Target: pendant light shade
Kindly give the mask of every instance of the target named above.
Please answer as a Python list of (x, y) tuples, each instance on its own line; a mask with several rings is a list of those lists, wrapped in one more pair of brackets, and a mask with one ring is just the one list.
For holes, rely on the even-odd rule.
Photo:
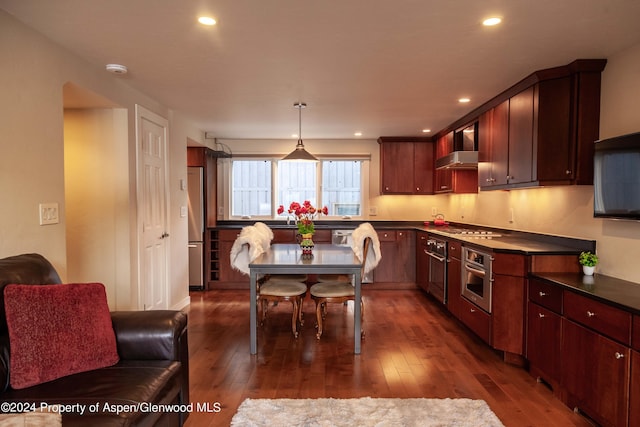
[(307, 108), (305, 103), (298, 102), (294, 103), (294, 107), (299, 109), (299, 128), (298, 139), (296, 147), (293, 151), (281, 160), (288, 161), (319, 161), (316, 157), (306, 151), (302, 140), (301, 125), (301, 112), (303, 108)]

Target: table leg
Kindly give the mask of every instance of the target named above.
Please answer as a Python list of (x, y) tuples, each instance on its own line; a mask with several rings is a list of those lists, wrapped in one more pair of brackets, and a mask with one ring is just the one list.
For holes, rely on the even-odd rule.
[(250, 354), (257, 354), (257, 273), (251, 270), (250, 275)]
[(355, 289), (354, 312), (354, 354), (361, 354), (361, 332), (362, 328), (361, 321), (361, 303), (362, 299), (361, 292), (361, 272), (362, 271), (358, 270), (355, 275)]

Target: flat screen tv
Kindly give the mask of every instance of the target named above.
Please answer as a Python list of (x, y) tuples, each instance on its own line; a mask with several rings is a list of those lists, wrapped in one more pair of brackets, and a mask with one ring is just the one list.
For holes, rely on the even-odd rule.
[(594, 217), (640, 220), (640, 132), (596, 141), (594, 159)]

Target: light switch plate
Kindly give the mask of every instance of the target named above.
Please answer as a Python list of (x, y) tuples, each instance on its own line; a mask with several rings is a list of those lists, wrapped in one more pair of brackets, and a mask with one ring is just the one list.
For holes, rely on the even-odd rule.
[(39, 213), (40, 225), (46, 225), (55, 224), (59, 223), (59, 208), (58, 203), (39, 203)]

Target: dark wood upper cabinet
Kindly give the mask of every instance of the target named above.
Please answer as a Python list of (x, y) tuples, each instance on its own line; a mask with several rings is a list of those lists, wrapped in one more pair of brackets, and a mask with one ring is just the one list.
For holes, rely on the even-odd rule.
[(593, 184), (594, 143), (599, 137), (599, 128), (601, 73), (606, 65), (606, 60), (577, 60), (568, 65), (535, 72), (440, 132), (441, 135), (477, 118), (479, 122), (479, 156), (478, 177), (480, 187), (484, 190), (552, 185)]
[(499, 185), (507, 185), (509, 154), (509, 100), (507, 100), (482, 114), (479, 119), (479, 129), (478, 144), (479, 154), (478, 175), (479, 187), (484, 188)]
[(533, 154), (533, 137), (534, 107), (534, 87), (531, 87), (512, 97), (509, 102), (508, 163), (508, 168), (507, 183), (511, 184), (528, 183), (533, 181), (533, 172), (532, 168)]
[(413, 179), (414, 187), (414, 194), (433, 194), (434, 176), (434, 171), (433, 167), (434, 163), (434, 144), (430, 143), (414, 143), (414, 175)]
[(204, 215), (206, 219), (205, 227), (210, 228), (216, 227), (217, 223), (217, 159), (211, 149), (204, 147), (187, 147), (187, 166), (192, 167), (202, 167), (204, 180), (203, 185), (203, 198), (205, 209)]
[(380, 194), (433, 194), (434, 168), (434, 144), (427, 138), (410, 138), (380, 137), (378, 141), (380, 145), (381, 170), (380, 177)]

